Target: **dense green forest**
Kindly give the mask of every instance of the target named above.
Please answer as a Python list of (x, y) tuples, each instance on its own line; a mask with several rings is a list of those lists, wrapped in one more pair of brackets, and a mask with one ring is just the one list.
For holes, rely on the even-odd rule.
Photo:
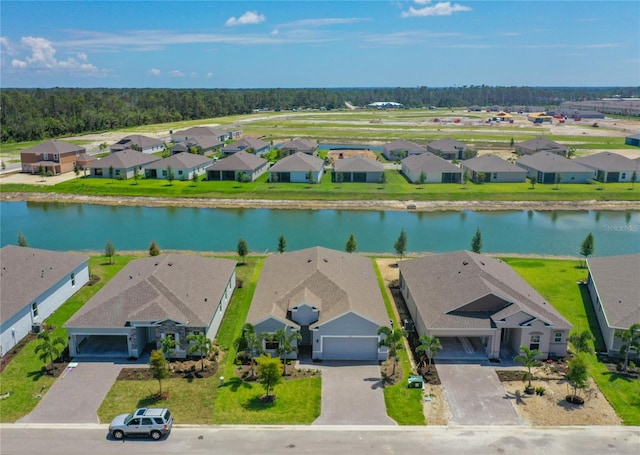
[(2, 142), (21, 142), (136, 126), (185, 120), (193, 120), (238, 114), (246, 114), (258, 109), (342, 109), (347, 101), (356, 106), (364, 106), (375, 101), (391, 101), (404, 104), (408, 109), (428, 106), (445, 107), (476, 105), (521, 105), (554, 106), (563, 101), (585, 100), (617, 95), (624, 97), (637, 95), (638, 88), (586, 88), (492, 87), (483, 85), (445, 88), (416, 87), (412, 88), (282, 89), (83, 89), (63, 88), (41, 89), (3, 89), (0, 95), (0, 137)]

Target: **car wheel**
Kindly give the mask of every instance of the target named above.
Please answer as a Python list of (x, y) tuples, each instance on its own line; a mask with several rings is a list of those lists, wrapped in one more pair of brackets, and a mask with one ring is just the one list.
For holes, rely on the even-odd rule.
[(115, 439), (120, 440), (124, 438), (124, 432), (120, 430), (114, 430), (112, 434)]
[(162, 435), (160, 431), (155, 430), (150, 433), (151, 438), (155, 440), (159, 440), (160, 439)]

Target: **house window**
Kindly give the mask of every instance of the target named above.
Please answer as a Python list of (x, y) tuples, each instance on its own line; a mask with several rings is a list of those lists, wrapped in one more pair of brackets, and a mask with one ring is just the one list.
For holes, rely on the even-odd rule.
[(540, 343), (540, 335), (536, 334), (530, 336), (530, 344), (529, 349), (531, 350), (535, 350), (539, 349)]
[(38, 316), (38, 306), (37, 302), (33, 302), (32, 305), (32, 315), (33, 319), (36, 319)]
[(115, 171), (115, 176), (120, 176), (120, 171), (121, 170), (117, 169)]
[(54, 154), (53, 156), (53, 160), (57, 162), (59, 158), (58, 159), (58, 154)]
[(268, 350), (277, 350), (279, 346), (279, 343), (276, 341), (271, 340), (267, 340), (266, 342), (265, 340), (265, 349)]
[(71, 278), (71, 283), (72, 287), (75, 287), (75, 274), (73, 273), (71, 273), (70, 280)]
[(167, 171), (165, 170), (162, 171), (162, 176), (165, 177), (167, 176)]
[(497, 173), (493, 173), (493, 178), (494, 180), (498, 178), (497, 175)]
[(97, 169), (94, 169), (94, 175), (97, 176), (102, 176), (103, 174), (103, 169), (99, 168), (95, 168)]
[(43, 156), (43, 160), (46, 161), (48, 160), (48, 153), (44, 153)]
[(622, 172), (621, 177), (622, 179), (626, 179), (626, 173), (624, 172)]
[(559, 343), (562, 342), (562, 332), (555, 332), (554, 335), (554, 341), (555, 343)]
[(178, 175), (183, 175), (183, 171), (181, 170), (179, 170), (178, 173)]

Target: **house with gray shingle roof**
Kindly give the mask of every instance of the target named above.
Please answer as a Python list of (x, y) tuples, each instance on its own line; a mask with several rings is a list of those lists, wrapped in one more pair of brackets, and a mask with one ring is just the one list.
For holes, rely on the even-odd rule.
[(384, 173), (384, 166), (379, 162), (370, 158), (362, 156), (354, 156), (334, 161), (333, 166), (332, 181), (339, 181), (338, 175), (342, 174), (341, 182), (357, 182), (378, 183)]
[(627, 255), (589, 258), (586, 263), (589, 271), (587, 282), (589, 292), (594, 309), (608, 353), (618, 352), (623, 343), (619, 336), (621, 331), (628, 330), (633, 323), (640, 324), (640, 253)]
[(560, 155), (549, 152), (540, 152), (533, 155), (524, 156), (517, 160), (516, 164), (527, 171), (527, 178), (535, 177), (538, 183), (552, 184), (555, 183), (587, 183), (595, 178), (595, 171), (579, 163), (574, 160), (570, 160)]
[(483, 182), (525, 182), (527, 173), (524, 169), (514, 164), (500, 158), (492, 154), (486, 154), (466, 160), (461, 163), (462, 170), (467, 172), (472, 181), (478, 183), (482, 174), (484, 174), (484, 178)]
[(240, 150), (225, 158), (214, 163), (207, 171), (207, 180), (230, 180), (237, 181), (242, 173), (252, 182), (269, 170), (269, 163), (264, 159), (258, 156)]
[(307, 139), (297, 138), (290, 141), (281, 144), (277, 147), (282, 151), (283, 155), (291, 155), (297, 153), (303, 153), (312, 156), (317, 156), (317, 142), (313, 140)]
[(417, 155), (412, 155), (402, 160), (402, 173), (413, 183), (420, 183), (420, 177), (423, 173), (426, 178), (426, 183), (460, 183), (462, 179), (462, 173), (461, 169), (442, 158), (429, 152), (427, 152)]
[(191, 138), (198, 137), (210, 137), (214, 139), (218, 142), (223, 142), (241, 137), (242, 131), (237, 128), (223, 128), (207, 126), (195, 126), (171, 134), (171, 138), (172, 142), (183, 142), (187, 141)]
[(427, 145), (427, 151), (441, 157), (446, 160), (464, 160), (475, 156), (476, 152), (461, 142), (451, 138), (445, 138), (430, 142)]
[(177, 180), (191, 180), (195, 174), (197, 176), (204, 175), (209, 167), (213, 164), (213, 160), (207, 157), (195, 154), (187, 153), (179, 153), (154, 162), (145, 167), (145, 178), (166, 179), (170, 168), (173, 173), (173, 178)]
[(230, 155), (244, 150), (257, 156), (261, 156), (270, 151), (270, 143), (254, 137), (243, 137), (235, 142), (227, 145), (221, 151), (223, 155)]
[(583, 165), (595, 171), (595, 177), (598, 181), (607, 183), (612, 182), (631, 182), (633, 173), (638, 171), (636, 161), (619, 154), (608, 152), (601, 152), (596, 154), (575, 158), (574, 161)]
[(77, 163), (78, 158), (86, 153), (86, 148), (55, 139), (44, 142), (20, 152), (22, 172), (34, 174), (37, 174), (44, 170), (44, 172), (50, 172), (55, 175), (73, 171)]
[(133, 178), (136, 173), (142, 177), (145, 173), (146, 166), (161, 159), (160, 157), (154, 155), (150, 155), (137, 151), (129, 149), (113, 153), (107, 156), (89, 163), (86, 168), (90, 170), (90, 177), (125, 179)]
[(287, 156), (272, 166), (269, 171), (270, 175), (270, 182), (295, 183), (310, 183), (308, 177), (310, 171), (313, 178), (313, 182), (317, 183), (321, 180), (324, 170), (324, 161), (320, 159), (301, 152)]
[(112, 153), (127, 149), (131, 149), (140, 151), (143, 153), (150, 154), (158, 152), (162, 152), (165, 148), (165, 143), (161, 140), (138, 134), (130, 135), (123, 138), (109, 148)]
[(566, 157), (568, 152), (568, 147), (550, 140), (542, 137), (532, 139), (519, 143), (515, 144), (515, 153), (519, 155), (532, 155), (541, 152), (547, 152)]
[(566, 356), (568, 335), (572, 325), (507, 264), (500, 260), (467, 251), (431, 255), (399, 262), (400, 288), (418, 335), (434, 336), (444, 340), (483, 350), (486, 356), (492, 360), (504, 356), (512, 360), (514, 353), (518, 353), (521, 345), (540, 350), (544, 359), (551, 355)]
[(235, 272), (236, 261), (191, 255), (167, 254), (131, 261), (63, 325), (68, 331), (70, 355), (74, 357), (83, 356), (140, 357), (146, 348), (161, 349), (162, 339), (171, 337), (176, 341), (175, 357), (186, 358), (190, 346), (186, 336), (193, 334), (205, 334), (208, 339), (214, 339), (234, 290), (236, 281)]
[[(371, 260), (359, 255), (318, 247), (293, 252), (269, 256), (265, 261), (253, 298), (246, 322), (253, 325), (257, 334), (267, 334), (283, 328), (287, 333), (298, 332), (301, 336), (300, 349), (310, 349), (313, 360), (387, 360), (386, 348), (378, 346), (381, 338), (378, 334), (379, 327), (389, 324), (389, 319)], [(292, 353), (289, 358), (297, 358), (297, 353)], [(269, 346), (273, 350), (269, 351), (274, 355), (275, 346)]]
[(404, 140), (396, 140), (384, 145), (382, 154), (387, 160), (392, 161), (405, 158), (412, 155), (426, 153), (427, 149), (420, 145), (410, 141)]
[(28, 334), (34, 329), (38, 330), (44, 321), (68, 299), (89, 281), (88, 257), (79, 254), (8, 245), (0, 249), (0, 357), (8, 352)]

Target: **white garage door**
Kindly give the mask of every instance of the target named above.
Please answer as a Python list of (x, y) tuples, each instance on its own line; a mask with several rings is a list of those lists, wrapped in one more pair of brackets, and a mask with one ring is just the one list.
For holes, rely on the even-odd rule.
[(377, 360), (378, 342), (377, 337), (323, 337), (323, 359), (330, 360)]

